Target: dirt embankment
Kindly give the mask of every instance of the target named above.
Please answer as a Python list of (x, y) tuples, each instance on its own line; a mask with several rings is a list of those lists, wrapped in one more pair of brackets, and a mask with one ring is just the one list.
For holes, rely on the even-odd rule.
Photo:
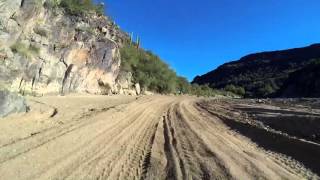
[(271, 153), (259, 147), (251, 140), (228, 127), (223, 115), (213, 113), (213, 109), (218, 103), (209, 102), (205, 103), (198, 99), (189, 97), (148, 96), (139, 98), (131, 97), (72, 96), (70, 97), (49, 97), (28, 99), (32, 109), (28, 114), (13, 116), (0, 120), (0, 179), (141, 179), (279, 179), (297, 179), (318, 178), (315, 174), (306, 169), (297, 162), (277, 153)]

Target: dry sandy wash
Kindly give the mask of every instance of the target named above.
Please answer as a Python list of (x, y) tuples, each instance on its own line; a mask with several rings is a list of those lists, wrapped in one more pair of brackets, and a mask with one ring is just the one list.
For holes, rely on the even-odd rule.
[[(157, 96), (133, 97), (73, 96), (65, 97), (45, 97), (28, 99), (31, 109), (27, 114), (14, 115), (0, 120), (0, 180), (29, 179), (69, 179), (73, 180), (108, 179), (114, 180), (121, 179), (291, 179), (318, 179), (318, 176), (293, 159), (283, 154), (277, 153), (260, 147), (252, 140), (224, 123), (228, 116), (213, 111), (218, 108), (223, 109), (221, 102), (215, 109), (215, 101), (205, 101), (201, 99), (191, 97)], [(314, 160), (320, 160), (316, 153)]]

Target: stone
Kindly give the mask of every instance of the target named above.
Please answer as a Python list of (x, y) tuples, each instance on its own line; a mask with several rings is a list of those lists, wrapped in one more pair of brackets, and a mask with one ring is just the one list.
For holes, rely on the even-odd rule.
[(24, 98), (16, 93), (9, 92), (8, 90), (0, 90), (0, 118), (5, 117), (13, 113), (17, 113), (26, 112), (27, 110), (27, 106)]
[(141, 94), (141, 90), (140, 85), (141, 84), (137, 83), (135, 85), (136, 94), (139, 95)]

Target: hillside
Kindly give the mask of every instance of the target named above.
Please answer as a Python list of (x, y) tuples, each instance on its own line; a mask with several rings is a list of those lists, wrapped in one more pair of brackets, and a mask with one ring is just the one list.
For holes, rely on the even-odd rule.
[[(296, 86), (290, 84), (296, 81), (292, 78), (297, 78), (297, 75), (291, 74), (306, 67), (320, 58), (320, 44), (315, 44), (307, 47), (286, 50), (260, 53), (248, 55), (240, 59), (240, 60), (227, 63), (204, 75), (195, 77), (193, 82), (201, 85), (208, 84), (214, 88), (226, 88), (234, 87), (230, 89), (244, 88), (245, 94), (244, 92), (245, 97), (273, 97), (286, 96), (288, 91), (279, 90), (285, 88), (284, 84), (286, 81), (286, 87), (290, 87), (290, 91), (293, 92)], [(294, 97), (303, 97), (308, 94), (294, 93)], [(300, 80), (305, 76), (305, 73), (300, 73)], [(315, 94), (309, 94), (314, 98)], [(288, 80), (289, 76), (291, 80)]]
[(286, 97), (315, 97), (319, 98), (320, 96), (320, 64), (318, 63), (313, 63), (295, 72), (290, 74), (288, 79), (285, 82), (283, 86), (280, 90), (279, 92), (279, 96)]

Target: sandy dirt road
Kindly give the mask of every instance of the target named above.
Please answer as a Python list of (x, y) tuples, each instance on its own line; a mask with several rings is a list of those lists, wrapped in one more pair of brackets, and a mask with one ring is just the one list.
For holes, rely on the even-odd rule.
[(300, 166), (290, 166), (290, 160), (282, 161), (285, 157), (274, 153), (270, 153), (260, 148), (252, 141), (229, 128), (218, 117), (198, 106), (199, 99), (191, 97), (178, 97), (162, 96), (130, 97), (73, 96), (69, 97), (52, 97), (32, 98), (28, 99), (32, 110), (25, 115), (16, 115), (0, 120), (0, 180), (31, 179), (109, 179), (113, 180), (120, 179), (291, 179), (305, 179), (310, 178), (317, 179), (317, 176)]

